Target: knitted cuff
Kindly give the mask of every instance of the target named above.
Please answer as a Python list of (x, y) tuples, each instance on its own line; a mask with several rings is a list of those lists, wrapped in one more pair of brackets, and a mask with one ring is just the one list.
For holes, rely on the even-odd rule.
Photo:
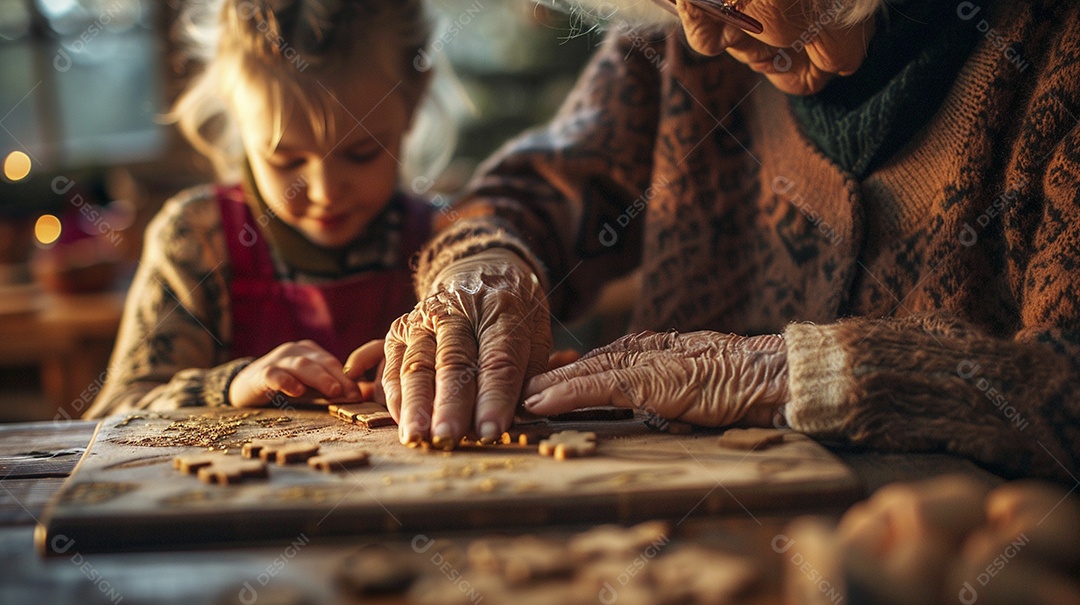
[(547, 292), (547, 279), (543, 264), (539, 260), (520, 239), (507, 231), (486, 221), (474, 220), (461, 220), (438, 234), (418, 255), (415, 268), (414, 285), (418, 299), (422, 300), (430, 294), (435, 279), (448, 266), (458, 260), (492, 248), (503, 248), (513, 251), (529, 264)]
[(793, 429), (822, 438), (838, 438), (845, 419), (855, 407), (851, 402), (854, 383), (851, 374), (851, 365), (848, 353), (838, 337), (840, 327), (835, 325), (791, 324), (786, 329), (789, 387), (790, 398), (785, 410), (786, 422)]
[(232, 382), (236, 375), (254, 361), (254, 357), (242, 357), (205, 371), (203, 378), (203, 384), (200, 398), (204, 405), (213, 407), (230, 405), (228, 393)]

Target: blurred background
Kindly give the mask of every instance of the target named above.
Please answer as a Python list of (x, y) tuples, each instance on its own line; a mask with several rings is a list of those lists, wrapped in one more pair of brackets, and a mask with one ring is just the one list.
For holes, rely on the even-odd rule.
[[(180, 47), (170, 36), (182, 0), (0, 0), (0, 319), (0, 422), (79, 417), (100, 388), (119, 322), (124, 297), (142, 246), (143, 229), (165, 200), (183, 188), (213, 180), (209, 163), (189, 148), (172, 126), (162, 125), (162, 117), (191, 74)], [(476, 110), (463, 118), (456, 156), (432, 193), (454, 195), (479, 162), (509, 137), (551, 116), (601, 36), (571, 19), (525, 0), (431, 0), (443, 28), (458, 25), (463, 35), (448, 36), (444, 49)], [(558, 331), (558, 346), (586, 349), (618, 335), (595, 320)]]

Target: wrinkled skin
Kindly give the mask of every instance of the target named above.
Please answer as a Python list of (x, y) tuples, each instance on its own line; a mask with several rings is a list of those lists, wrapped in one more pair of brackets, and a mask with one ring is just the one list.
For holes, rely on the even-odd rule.
[(629, 335), (574, 362), (541, 375), (548, 366), (552, 340), (546, 299), (529, 266), (511, 251), (492, 249), (454, 263), (435, 282), (437, 291), (392, 325), (385, 344), (386, 362), (381, 384), (385, 404), (398, 422), (402, 444), (436, 437), (456, 440), (468, 433), (493, 439), (508, 428), (522, 395), (528, 396), (526, 410), (545, 416), (596, 405), (612, 405), (639, 409), (648, 414), (706, 426), (744, 425), (771, 426), (788, 398), (786, 345), (779, 335), (748, 337), (705, 331), (682, 334), (672, 332)]
[(526, 381), (546, 369), (552, 344), (548, 307), (540, 283), (527, 263), (510, 250), (491, 249), (453, 263), (435, 280), (434, 293), (418, 303), (412, 312), (393, 322), (385, 343), (386, 364), (381, 380), (386, 406), (399, 424), (402, 443), (435, 437), (456, 440), (470, 431), (481, 437), (496, 438), (509, 427)]
[[(853, 74), (860, 66), (865, 58), (866, 47), (875, 31), (875, 19), (869, 19), (854, 26), (839, 26), (827, 14), (813, 14), (801, 2), (788, 0), (751, 0), (743, 2), (742, 11), (764, 24), (763, 34), (752, 35), (732, 26), (718, 22), (700, 9), (682, 0), (678, 0), (678, 11), (689, 46), (699, 53), (712, 56), (726, 52), (737, 60), (764, 74), (775, 87), (788, 94), (807, 95), (819, 92), (833, 77)], [(806, 47), (798, 53), (798, 46)]]
[(606, 405), (640, 410), (644, 413), (704, 426), (725, 426), (741, 422), (757, 426), (769, 426), (778, 410), (788, 400), (786, 346), (782, 337), (775, 335), (747, 337), (708, 331), (699, 331), (685, 334), (645, 332), (624, 337), (607, 346), (592, 351), (576, 362), (536, 377), (528, 385), (525, 407), (530, 412), (545, 415), (558, 414), (582, 407)]
[[(778, 335), (750, 338), (706, 332), (670, 337), (666, 335), (627, 337), (566, 368), (529, 382), (544, 371), (552, 341), (545, 296), (527, 263), (509, 250), (492, 249), (455, 262), (435, 282), (434, 292), (392, 325), (385, 343), (386, 364), (382, 382), (384, 402), (399, 424), (403, 443), (437, 436), (454, 440), (469, 432), (481, 437), (495, 437), (508, 427), (522, 395), (531, 396), (529, 409), (544, 414), (604, 403), (649, 409), (656, 415), (714, 427), (735, 423), (768, 426), (787, 399), (786, 351)], [(818, 92), (835, 76), (853, 73), (861, 64), (875, 25), (873, 18), (853, 27), (840, 27), (819, 16), (810, 15), (803, 3), (784, 0), (748, 0), (742, 10), (763, 23), (765, 31), (756, 37), (719, 22), (684, 1), (678, 0), (677, 12), (691, 48), (705, 55), (725, 53), (761, 72), (780, 90), (794, 95)], [(604, 14), (618, 20), (617, 12), (591, 10), (598, 0), (582, 0), (584, 14)], [(673, 18), (656, 7), (657, 24)], [(603, 0), (604, 7), (619, 6), (619, 1)]]
[(685, 0), (676, 0), (677, 9), (666, 0), (653, 0), (653, 4), (646, 4), (639, 0), (567, 0), (584, 19), (610, 21), (630, 27), (665, 27), (679, 20), (690, 48), (709, 57), (725, 53), (764, 75), (776, 88), (789, 94), (806, 95), (819, 92), (833, 77), (853, 74), (863, 62), (867, 45), (875, 32), (876, 19), (868, 18), (855, 25), (840, 25), (830, 2), (823, 11), (815, 10), (802, 0), (742, 0), (741, 11), (760, 22), (765, 30), (760, 34), (751, 34), (719, 20)]

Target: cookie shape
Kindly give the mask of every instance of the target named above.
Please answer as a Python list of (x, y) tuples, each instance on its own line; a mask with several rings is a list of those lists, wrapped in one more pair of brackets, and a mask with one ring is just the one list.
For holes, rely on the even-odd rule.
[[(584, 603), (610, 603), (614, 605), (673, 605), (677, 602), (657, 592), (646, 572), (634, 573), (646, 555), (638, 553), (642, 558), (635, 561), (631, 558), (616, 558), (596, 560), (584, 566), (577, 572), (574, 584), (590, 592), (591, 599), (580, 601)], [(693, 602), (687, 602), (679, 605), (689, 605)], [(645, 565), (646, 571), (651, 560)], [(707, 605), (724, 605), (711, 603)]]
[(548, 438), (539, 442), (539, 454), (547, 456), (552, 456), (558, 460), (564, 460), (569, 458), (595, 455), (596, 449), (596, 435), (592, 432), (581, 432), (574, 430), (568, 430), (555, 433)]
[[(425, 575), (420, 577), (410, 589), (403, 601), (413, 605), (477, 605), (485, 603), (512, 603), (516, 605), (535, 605), (523, 598), (519, 591), (511, 593), (505, 582), (497, 576), (488, 574), (481, 575), (467, 572), (461, 576), (468, 579), (457, 584), (461, 589), (447, 590), (447, 578), (441, 575)], [(550, 588), (544, 603), (561, 603), (566, 601), (553, 600)]]
[[(291, 442), (286, 445), (278, 448), (274, 451), (273, 455), (278, 465), (283, 465), (306, 461), (319, 453), (320, 445), (308, 442)], [(267, 450), (265, 448), (260, 455), (265, 454)], [(270, 458), (264, 457), (265, 461)]]
[(374, 402), (365, 402), (353, 404), (331, 404), (328, 409), (330, 414), (342, 420), (356, 424), (368, 429), (380, 427), (398, 425), (386, 408)]
[(400, 594), (406, 591), (419, 575), (415, 560), (405, 552), (384, 545), (370, 545), (364, 547), (345, 558), (338, 570), (337, 577), (338, 584), (349, 593), (356, 596), (387, 595)]
[(509, 539), (485, 539), (474, 541), (468, 548), (467, 553), (469, 564), (477, 569), (500, 575), (509, 585), (522, 585), (545, 579), (570, 575), (575, 569), (574, 562), (565, 556), (565, 550), (558, 544), (532, 535)]
[(668, 602), (691, 603), (735, 603), (760, 580), (759, 572), (750, 560), (697, 546), (685, 546), (669, 554), (658, 558), (648, 567), (658, 593), (666, 596)]
[(265, 461), (272, 454), (262, 455), (264, 450), (273, 451), (288, 444), (288, 441), (281, 439), (253, 439), (251, 442), (243, 444), (241, 451), (242, 456), (249, 459), (260, 458)]
[(567, 548), (572, 559), (581, 563), (607, 558), (634, 557), (650, 546), (660, 549), (671, 541), (671, 526), (665, 521), (650, 521), (627, 528), (616, 525), (602, 525), (574, 536), (569, 542)]
[(213, 484), (235, 484), (246, 478), (267, 478), (266, 464), (259, 460), (247, 460), (239, 457), (229, 456), (221, 456), (210, 465), (198, 468), (197, 475), (202, 482)]
[(429, 449), (432, 449), (442, 451), (451, 451), (459, 444), (454, 439), (437, 435), (433, 435), (430, 441)]
[(308, 442), (299, 442), (280, 439), (253, 439), (250, 443), (244, 444), (241, 451), (243, 457), (251, 459), (258, 458), (265, 462), (274, 461), (280, 465), (302, 462), (318, 454), (319, 445)]
[(197, 473), (198, 469), (212, 464), (224, 455), (217, 453), (201, 453), (192, 455), (178, 456), (173, 459), (173, 467), (185, 474), (192, 474)]
[(718, 439), (718, 444), (722, 447), (734, 449), (751, 450), (768, 447), (775, 444), (782, 443), (784, 439), (785, 431), (776, 429), (750, 428), (743, 429), (732, 428), (725, 431)]
[(525, 450), (532, 449), (528, 446), (519, 444), (512, 442), (504, 442), (500, 440), (492, 439), (476, 439), (469, 437), (463, 437), (461, 441), (456, 445), (455, 449), (466, 451), (479, 451), (490, 452), (494, 450), (502, 451), (517, 450)]
[(547, 425), (528, 425), (526, 426), (513, 426), (501, 435), (500, 442), (505, 445), (515, 444), (522, 445), (535, 445), (552, 435), (553, 431)]
[(364, 467), (369, 465), (369, 456), (368, 452), (361, 450), (345, 450), (317, 455), (307, 459), (308, 466), (326, 472), (333, 472), (350, 468)]
[[(785, 538), (782, 547), (783, 583), (785, 598), (784, 603), (795, 605), (810, 605), (824, 602), (851, 602), (847, 600), (849, 590), (865, 591), (865, 594), (881, 594), (882, 571), (874, 559), (853, 561), (843, 554), (851, 546), (834, 525), (819, 517), (799, 517), (785, 527), (782, 534)], [(924, 602), (933, 602), (938, 598), (923, 592), (935, 583), (916, 580), (908, 583), (904, 590), (904, 597), (921, 597)], [(807, 574), (805, 565), (812, 562), (814, 574)], [(829, 584), (829, 598), (825, 599), (825, 593), (820, 587)], [(905, 569), (918, 569), (917, 565), (906, 565)], [(922, 551), (919, 558), (923, 559), (928, 551)]]

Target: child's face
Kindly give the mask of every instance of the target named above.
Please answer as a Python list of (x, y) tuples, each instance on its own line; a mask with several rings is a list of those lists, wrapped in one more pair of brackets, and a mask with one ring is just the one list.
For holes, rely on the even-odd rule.
[(235, 107), (242, 138), (256, 185), (270, 209), (284, 222), (292, 226), (315, 244), (330, 247), (342, 246), (356, 238), (389, 201), (397, 187), (401, 139), (408, 126), (410, 114), (396, 82), (375, 72), (324, 83), (328, 90), (315, 90), (312, 94), (332, 94), (337, 100), (327, 101), (333, 107), (336, 133), (322, 140), (313, 133), (309, 118), (297, 110), (287, 117), (283, 135), (278, 145), (273, 146), (274, 124), (266, 107), (265, 92), (260, 87), (244, 84), (239, 87)]

